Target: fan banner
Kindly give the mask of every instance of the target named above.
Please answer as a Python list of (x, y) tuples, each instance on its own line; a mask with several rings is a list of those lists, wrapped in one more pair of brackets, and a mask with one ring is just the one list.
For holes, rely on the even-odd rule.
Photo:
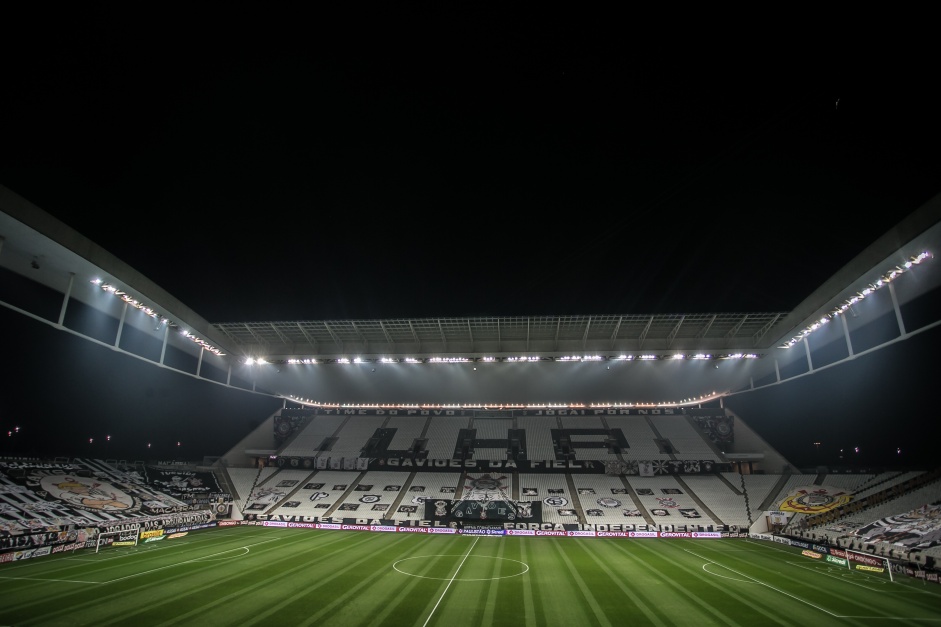
[(782, 511), (814, 514), (828, 511), (837, 507), (843, 506), (851, 501), (852, 495), (839, 488), (813, 485), (793, 488), (777, 508)]

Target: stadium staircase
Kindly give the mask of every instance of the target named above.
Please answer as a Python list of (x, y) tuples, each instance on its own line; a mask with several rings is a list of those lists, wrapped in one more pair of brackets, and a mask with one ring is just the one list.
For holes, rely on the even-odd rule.
[(224, 492), (230, 494), (233, 499), (234, 499), (238, 496), (234, 488), (226, 468), (223, 466), (217, 467), (213, 467), (208, 469), (214, 476), (218, 485), (222, 488)]
[(366, 475), (366, 471), (359, 472), (354, 480), (348, 482), (347, 488), (344, 492), (341, 497), (338, 498), (331, 508), (326, 511), (323, 517), (326, 518), (332, 517), (338, 509), (356, 490), (356, 488)]
[(677, 459), (672, 445), (668, 440), (664, 438), (657, 428), (650, 416), (645, 416), (645, 419), (651, 430), (655, 436), (655, 441), (659, 449), (661, 454), (667, 454), (671, 460)]
[(251, 499), (253, 494), (254, 494), (259, 481), (264, 471), (264, 467), (259, 467), (247, 496), (242, 500), (240, 511), (241, 514), (244, 515), (245, 510)]
[[(769, 491), (768, 495), (760, 505), (758, 511), (761, 512), (767, 511), (770, 509), (780, 501), (780, 493), (788, 483), (792, 475), (789, 469), (781, 474), (781, 475), (774, 487)], [(747, 498), (747, 491), (746, 493), (746, 500)]]
[(312, 471), (305, 479), (299, 480), (290, 492), (285, 495), (282, 499), (275, 503), (264, 512), (270, 514), (279, 508), (281, 504), (291, 500), (292, 497), (298, 492), (304, 489), (304, 487), (312, 478), (316, 471)]
[(280, 456), (283, 451), (292, 444), (305, 429), (313, 419), (313, 415), (308, 415), (300, 418), (294, 429), (291, 432), (280, 444), (277, 448), (276, 454)]
[(865, 493), (874, 492), (873, 488), (875, 488), (881, 485), (888, 487), (908, 473), (900, 471), (893, 473), (875, 475), (871, 481), (857, 487), (853, 494), (856, 496)]
[(635, 506), (642, 514), (647, 524), (655, 527), (657, 524), (654, 520), (652, 515), (642, 502), (639, 496), (632, 485), (627, 480), (624, 476), (621, 476), (621, 480)]
[(414, 482), (418, 474), (417, 471), (412, 471), (409, 476), (407, 482), (394, 498), (390, 506), (389, 515), (388, 513), (387, 518), (393, 518), (401, 503), (408, 493), (410, 487)]
[(582, 523), (588, 523), (587, 518), (581, 506), (578, 496), (579, 493), (575, 485), (570, 473), (566, 473), (565, 476), (569, 492), (572, 496), (571, 501), (571, 507), (576, 510), (577, 519)]
[(722, 524), (727, 524), (723, 521), (702, 501), (682, 478), (679, 474), (674, 477), (677, 482), (694, 501), (702, 512), (717, 523)]
[(690, 426), (710, 448), (716, 456), (715, 459), (720, 460), (725, 459), (724, 453), (719, 446), (701, 426), (690, 416), (686, 416), (686, 419)]
[(741, 495), (745, 495), (744, 486), (744, 482), (742, 482), (742, 489), (736, 486), (730, 481), (721, 473), (717, 473), (717, 477), (725, 484), (736, 494)]

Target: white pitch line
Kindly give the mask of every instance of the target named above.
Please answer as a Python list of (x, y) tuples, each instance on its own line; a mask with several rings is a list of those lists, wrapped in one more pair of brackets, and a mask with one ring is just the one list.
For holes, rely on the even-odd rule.
[(768, 584), (717, 562), (697, 554), (694, 552), (684, 548), (683, 550), (699, 558), (735, 573), (752, 581), (793, 599), (810, 606), (835, 618), (841, 618), (843, 617), (823, 608)]
[(208, 558), (219, 556), (228, 553), (239, 550), (246, 550), (250, 547), (271, 542), (276, 540), (266, 540), (260, 542), (215, 553), (207, 556), (203, 556), (157, 568), (147, 570), (110, 580), (102, 583), (110, 583), (154, 572), (161, 570), (178, 566), (189, 563), (204, 561)]
[(464, 563), (476, 544), (479, 540), (481, 536), (477, 536), (472, 545), (464, 556), (454, 574), (449, 581), (447, 585), (430, 613), (422, 627), (426, 627), (449, 588), (457, 576)]
[(10, 577), (2, 576), (0, 579), (11, 580), (30, 580), (47, 582), (66, 583), (96, 584), (100, 582), (78, 580), (62, 579), (53, 579), (29, 577)]
[(50, 578), (16, 577), (10, 577), (0, 576), (0, 579), (21, 580), (32, 580), (52, 582), (85, 583), (83, 584), (107, 584), (126, 579), (193, 562), (205, 561), (210, 558), (239, 550), (248, 550), (249, 547), (256, 546), (277, 540), (279, 538), (275, 538), (270, 540), (266, 540), (249, 545), (238, 547), (217, 553), (167, 565), (162, 567), (142, 571), (126, 576), (101, 582), (97, 581), (69, 580), (70, 579)]
[[(857, 586), (869, 591), (876, 592), (880, 592), (884, 591), (842, 577), (836, 577), (829, 572), (823, 571), (819, 568), (813, 568), (807, 565), (796, 562), (782, 562), (782, 563), (813, 572), (855, 586)], [(836, 571), (842, 574), (851, 573), (848, 569), (834, 567), (826, 563), (816, 562), (812, 566), (827, 566), (828, 570), (831, 568)]]

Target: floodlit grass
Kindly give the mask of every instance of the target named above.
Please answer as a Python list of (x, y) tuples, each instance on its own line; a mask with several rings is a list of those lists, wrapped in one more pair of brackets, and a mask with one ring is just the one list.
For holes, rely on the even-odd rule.
[(824, 564), (783, 545), (740, 539), (716, 540), (536, 537), (486, 537), (280, 529), (244, 526), (191, 533), (185, 537), (138, 545), (56, 555), (0, 565), (0, 625), (127, 625), (140, 626), (213, 625), (459, 626), (628, 625), (633, 626), (782, 625), (941, 625), (941, 587), (898, 575), (894, 584), (886, 578)]

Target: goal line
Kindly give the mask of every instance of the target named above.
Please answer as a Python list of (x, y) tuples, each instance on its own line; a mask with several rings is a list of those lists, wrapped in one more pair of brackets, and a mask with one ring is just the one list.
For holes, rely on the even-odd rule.
[(95, 552), (97, 554), (102, 546), (137, 546), (140, 534), (140, 525), (136, 527), (119, 531), (105, 532), (99, 533), (97, 538)]

